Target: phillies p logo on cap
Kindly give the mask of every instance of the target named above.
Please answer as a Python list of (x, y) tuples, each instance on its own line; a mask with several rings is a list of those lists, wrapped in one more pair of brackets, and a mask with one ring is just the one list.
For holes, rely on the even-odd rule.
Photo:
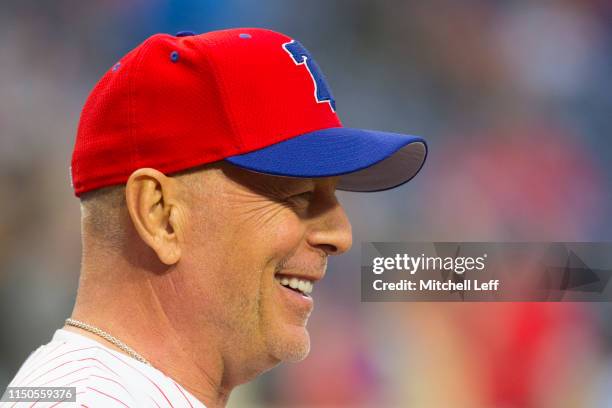
[(319, 102), (328, 102), (333, 112), (336, 112), (335, 101), (320, 69), (316, 62), (302, 44), (295, 40), (283, 44), (283, 47), (292, 58), (296, 65), (305, 65), (313, 81), (315, 89), (314, 92), (315, 99)]

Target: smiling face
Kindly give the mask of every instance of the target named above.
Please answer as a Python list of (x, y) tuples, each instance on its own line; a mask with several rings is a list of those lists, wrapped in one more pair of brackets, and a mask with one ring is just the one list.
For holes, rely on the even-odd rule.
[(220, 347), (224, 349), (228, 364), (252, 365), (252, 371), (262, 371), (281, 361), (299, 361), (308, 354), (310, 342), (306, 324), (312, 311), (317, 282), (324, 276), (328, 256), (342, 253), (348, 250), (352, 243), (350, 223), (335, 196), (336, 178), (302, 179), (271, 176), (247, 171), (224, 163), (203, 180), (204, 185), (195, 191), (189, 214), (189, 225), (179, 266), (189, 277), (190, 292), (195, 298), (188, 301), (202, 325), (211, 326), (224, 339)]

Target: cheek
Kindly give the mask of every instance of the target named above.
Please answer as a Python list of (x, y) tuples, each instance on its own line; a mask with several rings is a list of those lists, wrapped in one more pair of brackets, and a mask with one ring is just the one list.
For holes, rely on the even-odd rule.
[(229, 243), (238, 259), (244, 272), (249, 273), (251, 278), (255, 278), (262, 274), (268, 277), (281, 260), (290, 256), (297, 250), (303, 240), (306, 229), (304, 223), (291, 209), (281, 209), (275, 213), (273, 217), (256, 219), (239, 224), (238, 228), (233, 232)]
[(273, 238), (270, 245), (270, 249), (283, 258), (296, 251), (304, 237), (305, 229), (301, 220), (295, 215), (285, 217), (284, 221), (277, 224), (271, 234)]
[[(181, 253), (180, 267), (189, 278), (190, 294), (198, 297), (198, 301), (204, 309), (212, 309), (218, 313), (222, 313), (227, 304), (231, 302), (238, 285), (242, 284), (241, 269), (239, 263), (243, 257), (237, 247), (240, 243), (236, 241), (235, 226), (231, 224), (231, 220), (223, 210), (218, 208), (203, 208), (189, 214), (188, 228), (186, 229)], [(211, 213), (216, 215), (210, 218)]]
[[(194, 289), (201, 289), (202, 297), (212, 303), (214, 298), (217, 307), (222, 307), (224, 302), (227, 307), (238, 301), (259, 296), (267, 297), (267, 292), (272, 288), (274, 270), (282, 260), (290, 257), (300, 246), (306, 230), (304, 223), (294, 212), (288, 209), (280, 209), (276, 211), (267, 211), (262, 214), (248, 217), (243, 214), (229, 214), (221, 207), (214, 218), (208, 217), (203, 213), (191, 218), (190, 227), (186, 239), (182, 262), (194, 273), (191, 277), (199, 281), (194, 283)], [(266, 217), (270, 212), (274, 216)]]

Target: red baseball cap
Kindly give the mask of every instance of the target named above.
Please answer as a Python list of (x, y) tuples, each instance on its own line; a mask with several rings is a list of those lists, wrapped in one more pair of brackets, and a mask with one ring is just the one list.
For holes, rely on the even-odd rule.
[(281, 33), (259, 28), (237, 28), (196, 35), (190, 32), (181, 32), (174, 36), (165, 34), (153, 35), (114, 64), (96, 85), (86, 101), (81, 116), (71, 163), (71, 182), (76, 196), (101, 187), (125, 183), (134, 170), (149, 166), (167, 174), (221, 160), (252, 171), (290, 177), (315, 177), (340, 176), (338, 189), (353, 191), (378, 191), (395, 187), (413, 178), (424, 164), (428, 147), (422, 138), (399, 134), (343, 127), (336, 113), (336, 103), (319, 67), (310, 54), (299, 42)]

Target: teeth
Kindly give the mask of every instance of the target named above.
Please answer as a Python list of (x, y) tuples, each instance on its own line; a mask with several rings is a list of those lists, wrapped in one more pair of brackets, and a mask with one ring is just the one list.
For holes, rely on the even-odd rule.
[(295, 277), (290, 278), (286, 277), (275, 276), (275, 278), (281, 285), (295, 289), (303, 293), (304, 294), (308, 295), (312, 293), (313, 287), (313, 282), (308, 280), (303, 279), (299, 279)]

